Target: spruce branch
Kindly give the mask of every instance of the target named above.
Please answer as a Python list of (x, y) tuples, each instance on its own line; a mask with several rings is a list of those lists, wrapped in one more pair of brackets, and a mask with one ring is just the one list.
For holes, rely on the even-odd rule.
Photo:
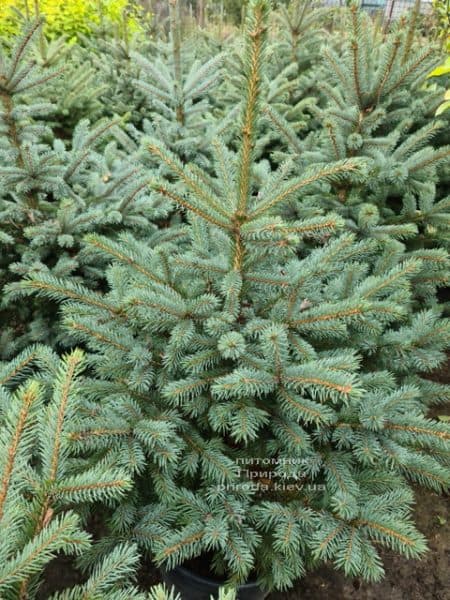
[(9, 71), (5, 81), (9, 81), (16, 72), (18, 66), (24, 55), (30, 48), (30, 44), (32, 40), (38, 33), (43, 23), (42, 19), (37, 19), (31, 23), (28, 28), (24, 33), (19, 43), (14, 50), (11, 61)]
[(421, 67), (422, 67), (427, 59), (433, 55), (434, 51), (433, 47), (430, 47), (418, 53), (418, 57), (412, 59), (406, 63), (404, 68), (400, 76), (389, 86), (387, 86), (385, 93), (390, 94), (404, 84), (407, 79), (410, 78), (413, 73)]
[(182, 88), (183, 84), (182, 80), (181, 57), (181, 23), (180, 4), (179, 0), (169, 0), (170, 28), (172, 44), (174, 71), (175, 93), (178, 100), (176, 111), (176, 117), (181, 126), (185, 124), (185, 116), (182, 101)]
[[(79, 529), (79, 517), (73, 513), (68, 512), (64, 515), (57, 517), (42, 529), (38, 535), (25, 545), (26, 546), (0, 568), (0, 589), (6, 589), (12, 585), (28, 579), (42, 571), (45, 564), (60, 552), (79, 554), (89, 546), (90, 536)], [(27, 591), (22, 584), (19, 598), (25, 600), (27, 596)]]
[(55, 428), (52, 434), (52, 445), (50, 455), (47, 448), (45, 452), (48, 458), (44, 460), (47, 468), (46, 477), (50, 483), (55, 482), (57, 476), (61, 451), (63, 426), (66, 419), (66, 412), (70, 397), (73, 392), (75, 380), (79, 375), (81, 366), (84, 358), (83, 353), (79, 350), (75, 350), (72, 354), (67, 356), (61, 369), (57, 376), (57, 386), (54, 393), (53, 400), (57, 409), (56, 419), (54, 424)]
[(351, 42), (352, 57), (353, 79), (358, 106), (361, 108), (363, 107), (363, 95), (361, 85), (359, 68), (360, 66), (360, 52), (359, 41), (361, 38), (361, 33), (360, 14), (357, 7), (354, 3), (351, 7), (351, 13), (353, 33), (353, 38)]
[(236, 210), (242, 214), (246, 214), (249, 198), (251, 173), (256, 135), (256, 121), (259, 116), (262, 72), (262, 63), (264, 55), (264, 46), (266, 38), (267, 21), (271, 3), (267, 0), (253, 0), (249, 7), (246, 28), (246, 42), (247, 46), (245, 51), (244, 62), (246, 70), (246, 92), (241, 124), (241, 131), (242, 139), (239, 157), (238, 184), (238, 200)]
[(35, 345), (29, 347), (18, 355), (11, 361), (4, 364), (0, 363), (0, 386), (9, 386), (15, 384), (32, 373), (33, 367), (38, 366), (43, 366), (52, 362), (55, 358), (52, 352), (46, 347), (42, 345)]
[(337, 163), (330, 167), (317, 168), (306, 174), (296, 180), (287, 182), (275, 196), (269, 199), (265, 199), (262, 203), (256, 205), (248, 215), (248, 219), (252, 220), (274, 208), (281, 203), (286, 201), (291, 198), (300, 190), (314, 183), (322, 181), (340, 181), (348, 176), (360, 176), (365, 163), (361, 160), (349, 159)]
[(93, 292), (79, 285), (64, 281), (50, 275), (42, 275), (40, 279), (31, 279), (25, 280), (17, 284), (10, 284), (7, 289), (7, 293), (12, 300), (23, 295), (29, 295), (35, 293), (39, 295), (59, 301), (74, 300), (103, 310), (111, 314), (118, 314), (118, 309), (102, 299), (101, 295)]
[(20, 454), (30, 450), (30, 440), (27, 431), (32, 405), (38, 401), (41, 395), (41, 391), (37, 383), (33, 382), (18, 392), (15, 401), (18, 405), (11, 416), (11, 420), (15, 421), (12, 429), (8, 432), (7, 439), (2, 443), (3, 449), (6, 454), (2, 461), (4, 461), (1, 474), (0, 493), (0, 524), (4, 515), (5, 506), (12, 481), (13, 474), (17, 466), (17, 462), (20, 458)]
[(391, 75), (395, 63), (398, 57), (399, 50), (401, 46), (401, 38), (400, 34), (397, 34), (393, 41), (392, 45), (386, 47), (384, 60), (379, 67), (380, 79), (379, 83), (375, 87), (375, 95), (377, 104), (380, 100), (387, 82)]
[(122, 245), (115, 242), (106, 237), (93, 234), (91, 234), (85, 237), (85, 242), (90, 246), (99, 251), (103, 254), (111, 256), (123, 264), (128, 265), (152, 281), (162, 285), (168, 285), (165, 281), (157, 275), (146, 268), (142, 260), (131, 252), (125, 253)]
[(426, 543), (424, 537), (420, 534), (409, 524), (400, 525), (393, 520), (387, 519), (378, 521), (359, 519), (356, 524), (364, 526), (372, 540), (379, 542), (405, 554), (409, 558), (414, 558), (419, 556), (427, 550)]
[(179, 196), (175, 191), (171, 192), (169, 187), (162, 182), (156, 181), (151, 183), (152, 187), (162, 194), (172, 199), (178, 204), (187, 208), (207, 220), (218, 226), (230, 228), (230, 218), (229, 213), (222, 208), (215, 200), (212, 193), (204, 187), (204, 183), (199, 180), (195, 173), (190, 173), (172, 153), (160, 143), (156, 142), (148, 145), (148, 149), (151, 154), (159, 158), (170, 170), (176, 177), (182, 181), (194, 196), (196, 200), (196, 205), (191, 204)]

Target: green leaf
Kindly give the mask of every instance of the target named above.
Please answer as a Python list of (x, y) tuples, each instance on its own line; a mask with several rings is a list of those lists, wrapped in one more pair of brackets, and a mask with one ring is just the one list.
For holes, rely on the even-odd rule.
[(438, 419), (443, 422), (450, 422), (450, 415), (438, 415)]
[(438, 116), (450, 108), (450, 100), (447, 100), (440, 105), (436, 111), (436, 116)]

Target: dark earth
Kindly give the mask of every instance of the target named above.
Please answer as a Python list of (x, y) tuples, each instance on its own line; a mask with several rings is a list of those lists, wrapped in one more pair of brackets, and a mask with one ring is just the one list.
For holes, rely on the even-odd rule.
[[(357, 579), (349, 579), (329, 566), (324, 566), (299, 581), (293, 590), (286, 592), (269, 594), (268, 600), (450, 600), (450, 506), (449, 497), (436, 494), (428, 490), (416, 488), (415, 521), (418, 528), (428, 539), (429, 551), (421, 560), (409, 560), (388, 551), (382, 553), (386, 574), (385, 579), (379, 583), (369, 584)], [(38, 600), (46, 600), (53, 592), (75, 585), (81, 581), (81, 575), (75, 570), (71, 559), (60, 557), (51, 562), (46, 572), (45, 579), (38, 596)], [(158, 570), (150, 564), (142, 567), (139, 573), (138, 583), (144, 590), (161, 581)], [(433, 379), (450, 384), (450, 360), (446, 368)], [(444, 414), (448, 414), (448, 407), (435, 407), (430, 416), (437, 418)]]

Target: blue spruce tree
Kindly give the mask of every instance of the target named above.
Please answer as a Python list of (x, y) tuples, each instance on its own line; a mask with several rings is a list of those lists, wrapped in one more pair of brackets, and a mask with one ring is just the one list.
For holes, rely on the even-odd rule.
[(437, 308), (417, 311), (411, 284), (423, 268), (420, 257), (407, 254), (402, 246), (387, 244), (383, 252), (372, 236), (359, 240), (336, 212), (299, 219), (287, 208), (319, 184), (340, 188), (364, 184), (367, 162), (359, 157), (344, 157), (294, 173), (284, 164), (263, 177), (256, 159), (269, 0), (251, 0), (246, 27), (246, 87), (236, 152), (219, 138), (213, 140), (214, 173), (184, 162), (160, 141), (150, 141), (148, 151), (165, 169), (151, 181), (155, 196), (185, 212), (184, 237), (150, 233), (144, 243), (125, 233), (115, 240), (96, 234), (87, 235), (84, 254), (111, 262), (107, 275), (109, 290), (104, 294), (50, 274), (35, 275), (10, 288), (11, 299), (28, 294), (61, 302), (65, 332), (90, 350), (91, 379), (85, 382), (94, 408), (76, 423), (70, 439), (82, 449), (88, 449), (106, 466), (124, 469), (134, 481), (133, 489), (109, 517), (109, 533), (100, 548), (82, 557), (85, 564), (98, 560), (120, 541), (132, 539), (167, 569), (199, 556), (208, 557), (213, 571), (235, 584), (245, 582), (254, 572), (264, 589), (285, 589), (319, 561), (331, 561), (348, 575), (376, 581), (384, 574), (378, 550), (380, 545), (415, 559), (427, 549), (425, 539), (416, 529), (410, 515), (413, 482), (441, 491), (448, 488), (448, 426), (426, 417), (428, 404), (448, 398), (448, 386), (430, 382), (424, 375), (444, 362), (450, 325)]

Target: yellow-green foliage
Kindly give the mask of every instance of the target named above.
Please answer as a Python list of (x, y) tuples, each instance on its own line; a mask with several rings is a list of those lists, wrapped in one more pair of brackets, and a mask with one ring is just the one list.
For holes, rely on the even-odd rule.
[[(443, 46), (447, 53), (447, 57), (444, 63), (439, 66), (430, 73), (429, 77), (444, 77), (448, 83), (448, 81), (450, 74), (450, 0), (433, 0), (433, 5), (436, 21), (436, 32), (437, 36), (442, 42)], [(444, 100), (437, 110), (436, 115), (438, 115), (450, 109), (450, 89), (447, 89), (444, 98)]]
[(29, 17), (34, 15), (38, 12), (46, 16), (46, 36), (53, 37), (64, 34), (70, 38), (76, 38), (79, 33), (89, 34), (102, 24), (110, 30), (112, 25), (118, 28), (126, 28), (132, 33), (141, 30), (140, 18), (142, 10), (136, 0), (0, 0), (0, 37), (8, 37), (16, 33), (20, 29), (21, 14)]
[(450, 0), (433, 0), (432, 3), (436, 24), (436, 33), (438, 37), (444, 40), (448, 40), (450, 36)]

